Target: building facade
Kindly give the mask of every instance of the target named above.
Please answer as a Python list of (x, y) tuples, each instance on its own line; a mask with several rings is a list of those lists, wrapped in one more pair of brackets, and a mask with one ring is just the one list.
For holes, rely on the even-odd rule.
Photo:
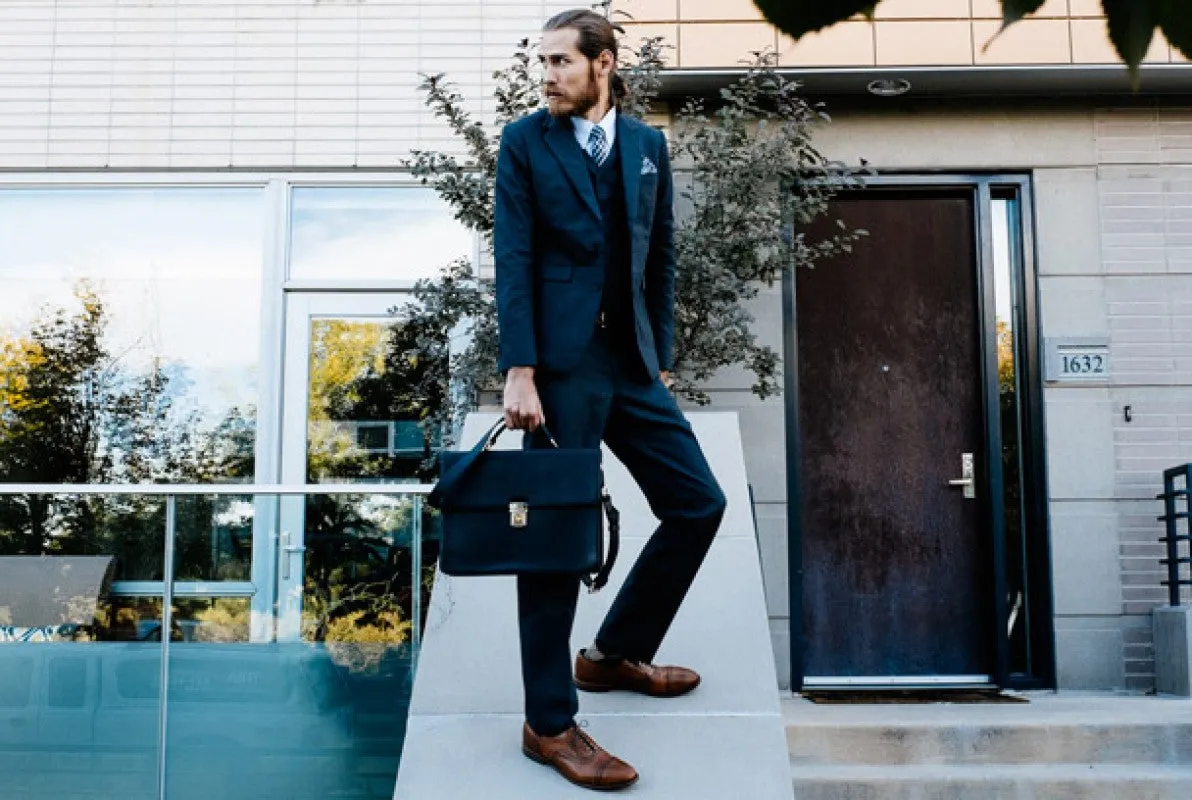
[[(390, 797), (434, 549), (433, 523), (413, 488), (430, 477), (417, 427), (423, 406), (407, 391), (422, 367), (391, 313), (409, 302), (412, 285), (457, 258), (487, 267), (480, 244), (405, 166), (415, 149), (464, 154), (424, 101), (421, 75), (445, 73), (480, 119), (492, 119), (494, 78), (519, 42), (569, 3), (508, 0), (16, 0), (0, 3), (0, 483), (85, 483), (93, 494), (0, 494), (0, 722), (0, 797), (248, 797), (272, 790), (293, 797)], [(826, 155), (876, 170), (867, 190), (842, 197), (834, 213), (870, 235), (853, 257), (764, 292), (754, 308), (763, 340), (785, 353), (785, 395), (761, 402), (738, 373), (721, 375), (707, 387), (715, 407), (740, 413), (774, 640), (783, 685), (950, 682), (1146, 692), (1154, 683), (1149, 611), (1166, 598), (1158, 503), (1162, 470), (1192, 459), (1192, 65), (1156, 40), (1134, 94), (1109, 45), (1096, 0), (1057, 0), (1001, 35), (994, 0), (884, 0), (875, 20), (854, 19), (794, 45), (762, 20), (747, 0), (625, 0), (627, 37), (660, 34), (672, 42), (663, 98), (712, 93), (739, 74), (750, 51), (769, 49), (833, 114), (816, 141)], [(115, 485), (223, 483), (221, 492), (131, 494)], [(326, 484), (326, 494), (233, 493), (250, 484)]]
[[(1039, 13), (1000, 34), (1000, 4), (885, 0), (872, 21), (858, 18), (793, 43), (762, 20), (751, 2), (639, 1), (624, 4), (634, 21), (629, 30), (678, 42), (671, 54), (676, 92), (738, 70), (742, 53), (771, 49), (812, 96), (826, 99), (832, 119), (816, 142), (828, 156), (876, 168), (883, 189), (931, 187), (947, 196), (949, 180), (969, 183), (976, 206), (987, 191), (988, 224), (978, 212), (972, 241), (1017, 288), (977, 315), (1006, 321), (1010, 307), (1020, 312), (1019, 391), (1024, 407), (1037, 390), (1041, 407), (1034, 420), (1025, 406), (1018, 420), (1020, 443), (1042, 461), (1027, 480), (1024, 460), (1020, 501), (1037, 492), (1033, 529), (973, 545), (990, 572), (1003, 571), (1005, 604), (993, 617), (1011, 628), (1017, 594), (1036, 606), (1033, 678), (1061, 688), (1145, 690), (1153, 686), (1150, 609), (1166, 600), (1160, 503), (1163, 469), (1188, 462), (1192, 402), (1189, 352), (1189, 225), (1192, 112), (1188, 104), (1186, 59), (1157, 36), (1142, 68), (1141, 90), (1133, 93), (1112, 50), (1098, 2), (1047, 2)], [(772, 432), (825, 421), (790, 412), (790, 391), (783, 406), (756, 401), (738, 385), (722, 385), (715, 402), (741, 409), (766, 565), (777, 658), (798, 680), (814, 676), (816, 634), (807, 579), (826, 564), (848, 571), (851, 563), (809, 531), (802, 539), (789, 511), (800, 465), (816, 490), (817, 471)], [(771, 341), (818, 335), (785, 318), (776, 295), (759, 315)], [(1073, 347), (1104, 362), (1103, 374), (1064, 374), (1062, 353)], [(835, 617), (821, 607), (822, 619), (842, 627), (868, 612), (852, 608)], [(824, 376), (800, 371), (796, 401), (817, 390), (804, 381)], [(804, 587), (788, 578), (791, 564), (803, 571)], [(804, 624), (790, 624), (792, 608), (797, 616), (803, 603)], [(1003, 423), (1003, 447), (1015, 437)], [(841, 447), (843, 439), (808, 445)], [(857, 217), (860, 228), (877, 220)], [(1002, 246), (1014, 251), (1003, 263)]]

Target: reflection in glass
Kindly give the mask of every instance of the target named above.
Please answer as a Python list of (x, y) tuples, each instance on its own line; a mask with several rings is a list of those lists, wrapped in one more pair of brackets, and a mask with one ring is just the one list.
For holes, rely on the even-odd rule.
[(1032, 674), (1030, 618), (1028, 612), (1029, 589), (1026, 572), (1026, 551), (1022, 483), (1023, 478), (1020, 413), (1020, 379), (1017, 362), (1016, 320), (1020, 317), (1013, 277), (1019, 273), (1021, 246), (1017, 224), (1018, 202), (1009, 198), (994, 198), (992, 202), (999, 401), (1004, 489), (1004, 504), (1009, 652), (1011, 673)]
[(210, 597), (206, 598), (174, 598), (172, 618), (173, 640), (184, 642), (227, 643), (249, 641), (250, 614), (250, 600), (243, 597)]
[(183, 496), (176, 500), (175, 579), (181, 581), (250, 581), (251, 577), (253, 519), (255, 508), (251, 496)]
[[(434, 458), (441, 444), (440, 432), (423, 424), (439, 412), (430, 396), (418, 388), (428, 377), (446, 371), (444, 366), (427, 359), (418, 345), (415, 329), (392, 318), (317, 318), (311, 320), (308, 401), (307, 482), (312, 483), (391, 482), (433, 482), (435, 475)], [(408, 498), (395, 508), (390, 497), (354, 498), (339, 496), (309, 496), (305, 504), (306, 547), (316, 570), (354, 548), (359, 555), (361, 542), (382, 540), (384, 531), (399, 527), (389, 519), (395, 514), (409, 515)], [(437, 554), (437, 512), (423, 506), (422, 535), (429, 546), (422, 551), (421, 612), (426, 610)], [(333, 583), (334, 568), (322, 574), (329, 588)], [(409, 575), (408, 561), (403, 561), (399, 573)], [(309, 603), (323, 602), (311, 593)], [(329, 542), (339, 541), (337, 553)]]
[(396, 281), (411, 281), (432, 276), (454, 260), (473, 257), (475, 236), (455, 219), (451, 210), (429, 187), (297, 187), (292, 191), (290, 278), (295, 279), (376, 279)]
[(140, 496), (41, 494), (0, 496), (0, 557), (41, 556), (65, 562), (67, 556), (107, 556), (111, 561), (111, 580), (162, 580), (165, 517), (164, 500), (159, 497)]
[[(0, 797), (33, 800), (79, 796), (148, 799), (158, 797), (159, 733), (162, 655), (160, 598), (112, 596), (111, 585), (116, 559), (107, 555), (0, 555), (0, 766)], [(160, 540), (141, 544), (161, 560)]]
[(432, 457), (441, 440), (437, 431), (425, 429), (422, 421), (440, 410), (417, 388), (428, 376), (443, 367), (424, 358), (411, 327), (391, 319), (354, 319), (316, 318), (311, 321), (310, 342), (307, 471), (308, 483), (365, 481), (424, 482), (433, 479)]
[[(260, 305), (262, 193), (256, 189), (161, 188), (0, 190), (0, 440), (0, 482), (86, 483), (247, 480), (252, 474)], [(26, 516), (14, 529), (12, 508), (0, 511), (0, 530), (12, 537), (43, 538), (42, 521), (73, 513), (49, 500), (46, 508), (25, 508)], [(45, 543), (20, 550), (54, 549)]]
[(422, 528), (414, 514), (422, 504), (402, 495), (358, 496), (337, 497), (335, 504), (319, 504), (308, 519), (302, 567), (301, 637), (294, 641), (249, 642), (251, 602), (248, 598), (175, 598), (173, 636), (169, 649), (169, 685), (166, 742), (167, 795), (173, 800), (255, 800), (259, 798), (391, 800), (412, 688), (415, 638), (414, 622), (415, 538)]

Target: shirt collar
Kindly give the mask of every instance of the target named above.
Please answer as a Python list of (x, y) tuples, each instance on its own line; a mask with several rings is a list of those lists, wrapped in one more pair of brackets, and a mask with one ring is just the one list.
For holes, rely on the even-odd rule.
[(611, 151), (616, 135), (616, 107), (612, 106), (599, 123), (593, 123), (584, 117), (578, 116), (572, 117), (576, 139), (582, 149), (586, 150), (592, 128), (597, 124), (604, 130), (608, 147)]

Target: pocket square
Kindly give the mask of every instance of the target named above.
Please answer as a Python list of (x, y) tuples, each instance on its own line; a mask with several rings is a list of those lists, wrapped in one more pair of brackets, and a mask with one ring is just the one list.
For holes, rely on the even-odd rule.
[(653, 161), (648, 156), (643, 156), (640, 174), (644, 175), (649, 174), (657, 174), (657, 169)]

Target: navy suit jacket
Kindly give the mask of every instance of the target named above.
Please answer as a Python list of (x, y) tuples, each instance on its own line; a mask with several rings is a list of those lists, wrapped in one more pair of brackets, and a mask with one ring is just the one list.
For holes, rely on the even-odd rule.
[[(500, 372), (516, 366), (533, 366), (555, 371), (568, 371), (578, 364), (598, 321), (604, 284), (605, 238), (600, 209), (585, 160), (587, 156), (576, 141), (571, 120), (541, 110), (506, 126), (501, 137), (495, 187), (494, 236)], [(615, 146), (620, 149), (629, 237), (633, 317), (637, 344), (650, 376), (673, 367), (674, 306), (673, 183), (665, 136), (640, 121), (617, 113)]]

